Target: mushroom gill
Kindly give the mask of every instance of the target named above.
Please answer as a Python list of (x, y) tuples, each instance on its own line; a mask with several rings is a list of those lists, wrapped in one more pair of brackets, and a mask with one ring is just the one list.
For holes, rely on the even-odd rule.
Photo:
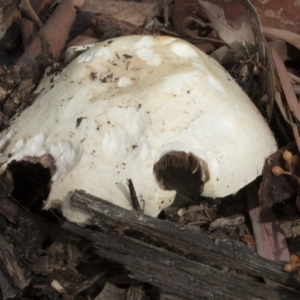
[(153, 171), (159, 186), (164, 190), (175, 190), (179, 194), (183, 195), (191, 199), (198, 199), (203, 189), (204, 183), (209, 180), (208, 170), (205, 162), (191, 153), (187, 153), (182, 151), (171, 151), (162, 156), (157, 163), (156, 162), (153, 168)]

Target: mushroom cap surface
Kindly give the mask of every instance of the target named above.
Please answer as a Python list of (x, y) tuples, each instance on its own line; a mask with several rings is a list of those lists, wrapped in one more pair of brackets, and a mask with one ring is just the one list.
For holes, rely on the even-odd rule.
[(101, 42), (80, 55), (61, 71), (45, 77), (40, 84), (36, 91), (38, 95), (33, 105), (28, 108), (11, 122), (10, 128), (1, 133), (0, 146), (3, 150), (0, 159), (2, 173), (10, 161), (42, 157), (48, 154), (54, 159), (55, 167), (52, 177), (51, 191), (45, 205), (46, 209), (57, 203), (61, 205), (64, 215), (71, 221), (84, 223), (89, 215), (70, 207), (68, 200), (72, 191), (80, 189), (125, 208), (131, 209), (130, 197), (127, 185), (127, 179), (132, 178), (138, 199), (145, 201), (144, 213), (154, 216), (172, 203), (176, 192), (160, 189), (153, 173), (153, 166), (165, 154), (171, 151), (181, 151), (192, 154), (206, 162), (210, 179), (204, 184), (203, 195), (210, 197), (222, 197), (236, 192), (261, 174), (265, 159), (277, 149), (273, 135), (264, 119), (247, 96), (231, 77), (218, 63), (189, 43), (176, 38), (161, 36), (140, 36), (136, 35), (117, 38)]

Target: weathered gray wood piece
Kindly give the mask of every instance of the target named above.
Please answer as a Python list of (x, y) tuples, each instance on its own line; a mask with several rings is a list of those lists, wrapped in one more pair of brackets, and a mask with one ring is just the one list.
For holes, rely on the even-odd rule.
[[(296, 275), (288, 274), (282, 271), (283, 263), (269, 261), (253, 252), (240, 242), (231, 240), (226, 241), (216, 240), (198, 232), (185, 228), (179, 228), (176, 224), (129, 211), (87, 194), (82, 191), (76, 191), (71, 200), (75, 206), (88, 210), (94, 214), (94, 224), (105, 229), (102, 233), (66, 223), (64, 227), (94, 242), (100, 256), (119, 262), (132, 272), (134, 278), (150, 283), (169, 293), (180, 296), (184, 299), (237, 299), (295, 299), (299, 298), (300, 293), (295, 291), (282, 288), (271, 288), (260, 282), (240, 276), (235, 272), (239, 271), (260, 278), (264, 277), (268, 279), (299, 290), (300, 283)], [(129, 228), (141, 232), (164, 248), (151, 245), (136, 239), (124, 236), (108, 226), (103, 227), (103, 224), (117, 224), (119, 228)], [(235, 271), (227, 273), (228, 268)]]

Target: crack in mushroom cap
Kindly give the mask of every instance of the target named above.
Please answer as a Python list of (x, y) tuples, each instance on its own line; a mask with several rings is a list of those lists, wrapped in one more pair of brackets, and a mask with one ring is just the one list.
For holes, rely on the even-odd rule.
[(241, 89), (221, 66), (191, 44), (177, 38), (158, 36), (127, 36), (101, 42), (80, 55), (61, 71), (45, 77), (37, 89), (38, 96), (34, 104), (28, 108), (12, 122), (9, 130), (1, 136), (0, 145), (3, 151), (0, 160), (2, 173), (11, 159), (20, 160), (26, 157), (39, 157), (50, 154), (55, 163), (55, 172), (52, 177), (51, 191), (45, 206), (47, 209), (58, 203), (69, 220), (81, 223), (87, 222), (87, 215), (70, 207), (68, 200), (71, 192), (78, 188), (131, 210), (130, 197), (126, 184), (128, 178), (132, 178), (139, 200), (145, 200), (145, 213), (154, 216), (173, 202), (175, 191), (161, 190), (153, 173), (153, 167), (165, 153), (175, 151), (189, 153), (205, 162), (209, 173), (209, 178), (203, 186), (203, 195), (210, 197), (221, 197), (234, 193), (260, 175), (266, 157), (275, 151), (276, 145), (273, 135), (259, 112)]

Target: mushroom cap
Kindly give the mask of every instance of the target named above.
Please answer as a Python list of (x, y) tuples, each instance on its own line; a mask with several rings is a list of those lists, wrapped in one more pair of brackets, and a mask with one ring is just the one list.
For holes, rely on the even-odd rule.
[(260, 113), (242, 90), (219, 64), (194, 46), (185, 41), (171, 37), (159, 36), (140, 36), (136, 35), (117, 38), (99, 43), (79, 56), (61, 71), (45, 77), (41, 82), (36, 91), (38, 95), (33, 105), (28, 108), (11, 122), (10, 128), (1, 133), (0, 146), (3, 150), (0, 160), (2, 173), (10, 161), (42, 157), (49, 154), (54, 160), (55, 166), (53, 170), (51, 191), (45, 205), (46, 209), (60, 203), (64, 215), (71, 221), (84, 223), (88, 217), (85, 213), (70, 207), (68, 200), (72, 191), (79, 188), (122, 207), (131, 209), (130, 197), (127, 185), (127, 179), (131, 178), (134, 184), (137, 196), (145, 201), (144, 213), (154, 216), (173, 202), (175, 191), (161, 190), (153, 173), (153, 167), (163, 155), (171, 151), (184, 151), (202, 159), (208, 167), (209, 179), (204, 185), (202, 194), (209, 197), (222, 197), (236, 192), (261, 174), (265, 158), (276, 150), (276, 143), (272, 133)]

